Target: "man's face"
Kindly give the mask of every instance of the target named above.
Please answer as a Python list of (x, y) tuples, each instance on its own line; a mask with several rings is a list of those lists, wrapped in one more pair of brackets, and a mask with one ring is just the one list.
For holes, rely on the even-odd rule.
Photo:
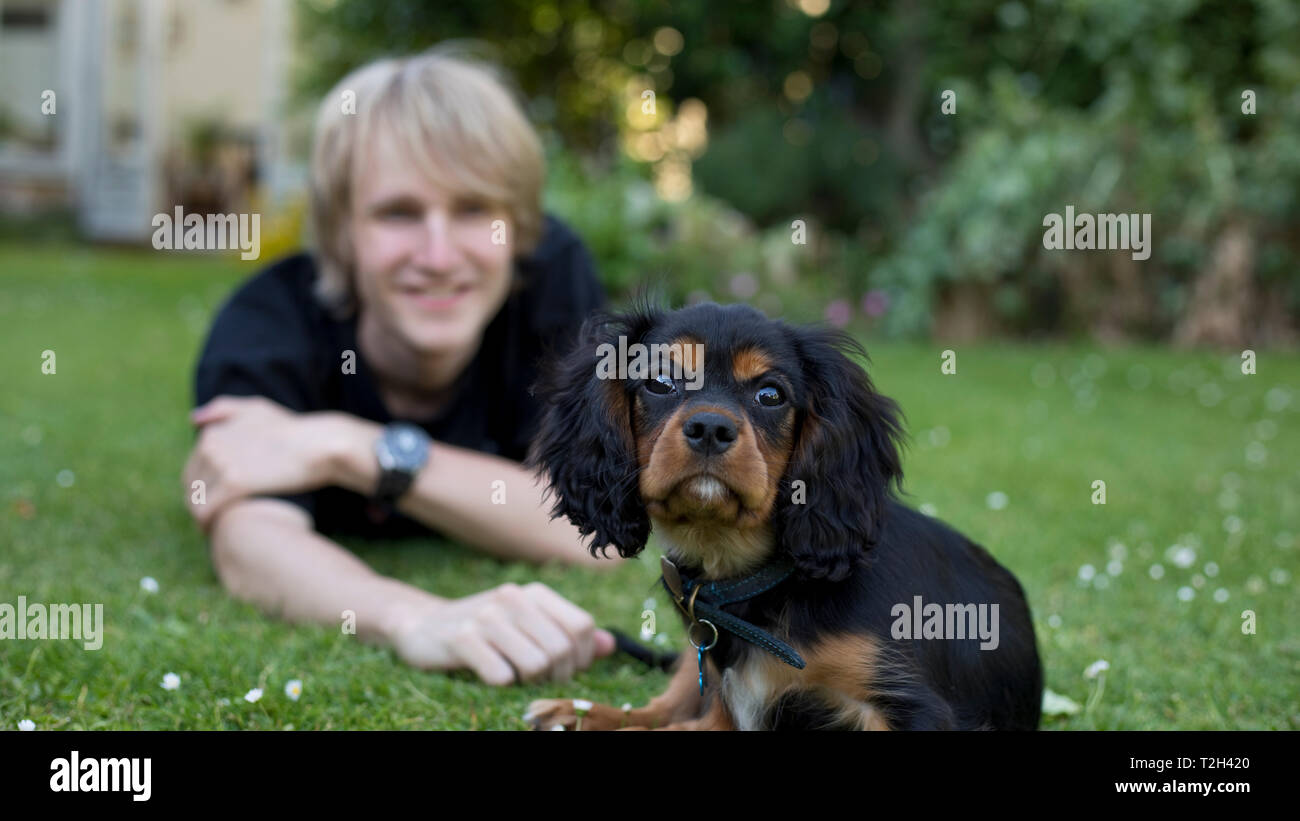
[[(421, 176), (388, 139), (371, 140), (358, 159), (349, 224), (356, 260), (356, 289), (361, 311), (387, 331), (422, 353), (453, 352), (477, 346), (487, 325), (503, 305), (510, 285), (514, 229), (506, 209), (474, 197), (444, 190)], [(492, 230), (496, 220), (504, 221), (504, 230)]]

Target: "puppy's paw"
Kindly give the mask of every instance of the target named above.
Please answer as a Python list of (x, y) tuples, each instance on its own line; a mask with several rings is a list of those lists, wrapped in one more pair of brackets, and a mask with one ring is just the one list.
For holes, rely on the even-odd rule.
[(625, 705), (622, 709), (579, 699), (544, 699), (531, 702), (523, 719), (533, 730), (566, 730), (603, 731), (625, 729), (637, 729), (630, 722), (631, 705)]
[(543, 699), (532, 701), (522, 719), (534, 730), (572, 730), (577, 728), (577, 716), (573, 699)]

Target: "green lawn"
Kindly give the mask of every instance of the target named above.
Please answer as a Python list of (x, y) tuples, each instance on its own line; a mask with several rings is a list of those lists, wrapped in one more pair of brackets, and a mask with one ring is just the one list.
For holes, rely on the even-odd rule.
[[(911, 504), (933, 504), (936, 514), (982, 543), (1019, 576), (1030, 597), (1050, 688), (1086, 706), (1097, 685), (1082, 674), (1098, 658), (1111, 664), (1100, 699), (1078, 714), (1045, 719), (1044, 727), (1079, 729), (1300, 729), (1295, 683), (1300, 679), (1300, 599), (1295, 593), (1300, 564), (1300, 356), (1259, 351), (1258, 375), (1242, 376), (1237, 356), (1137, 348), (1111, 350), (1082, 345), (957, 347), (957, 375), (940, 374), (940, 345), (869, 344), (877, 385), (902, 404), (913, 440), (904, 460)], [(662, 689), (666, 677), (624, 659), (604, 660), (569, 684), (491, 689), (465, 675), (419, 673), (335, 628), (285, 627), (226, 597), (210, 566), (203, 541), (180, 505), (179, 472), (192, 437), (187, 421), (192, 363), (213, 310), (252, 265), (224, 260), (73, 247), (0, 245), (0, 334), (5, 366), (0, 394), (0, 602), (103, 602), (106, 623), (102, 650), (86, 652), (77, 641), (0, 640), (0, 730), (30, 718), (39, 729), (352, 728), (516, 728), (529, 700), (550, 695), (639, 704)], [(507, 581), (540, 579), (597, 616), (635, 635), (657, 574), (653, 551), (596, 582), (586, 571), (504, 565), (451, 544), (352, 544), (377, 569), (454, 597)], [(681, 628), (661, 596), (657, 624), (678, 644)], [(57, 355), (57, 374), (41, 374), (42, 350)], [(1106, 481), (1107, 505), (1090, 503), (1096, 479)], [(1255, 611), (1257, 633), (1243, 636), (1241, 613)], [(290, 679), (304, 683), (299, 702), (283, 694)], [(160, 687), (169, 671), (181, 676), (179, 690)], [(140, 589), (146, 575), (159, 582), (156, 595)], [(254, 704), (242, 699), (255, 686), (266, 694)], [(1097, 570), (1091, 583), (1079, 580), (1085, 564)], [(996, 491), (1007, 497), (1001, 510), (988, 499)]]

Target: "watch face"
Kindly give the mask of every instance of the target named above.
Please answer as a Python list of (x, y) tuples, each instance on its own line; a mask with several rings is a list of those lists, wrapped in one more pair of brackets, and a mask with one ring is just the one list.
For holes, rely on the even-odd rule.
[(428, 453), (429, 438), (423, 430), (412, 425), (403, 424), (393, 426), (385, 431), (382, 441), (384, 446), (380, 450), (380, 464), (386, 469), (393, 469), (407, 471), (415, 471), (423, 465)]
[(417, 437), (408, 429), (403, 429), (397, 434), (396, 441), (397, 450), (404, 452), (410, 452), (415, 449), (419, 441)]

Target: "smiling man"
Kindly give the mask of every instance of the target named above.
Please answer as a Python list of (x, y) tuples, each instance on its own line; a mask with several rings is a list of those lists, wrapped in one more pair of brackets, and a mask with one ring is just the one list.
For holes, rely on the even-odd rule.
[(539, 357), (570, 345), (585, 315), (604, 301), (589, 254), (574, 233), (539, 209), (544, 164), (538, 138), (516, 102), (488, 66), (435, 50), (419, 57), (375, 62), (346, 76), (324, 100), (317, 119), (311, 171), (312, 217), (318, 250), (275, 263), (237, 289), (215, 320), (196, 369), (197, 441), (183, 474), (189, 510), (209, 537), (215, 571), (231, 593), (285, 619), (338, 625), (343, 611), (354, 612), (358, 635), (390, 646), (411, 665), (431, 669), (469, 668), (489, 683), (566, 677), (613, 650), (613, 636), (596, 628), (589, 615), (542, 584), (505, 585), (455, 601), (378, 574), (327, 535), (348, 534), (374, 538), (440, 533), (502, 558), (597, 565), (582, 548), (579, 532), (564, 519), (552, 521), (534, 475), (521, 465), (537, 421), (537, 401), (529, 395)]

